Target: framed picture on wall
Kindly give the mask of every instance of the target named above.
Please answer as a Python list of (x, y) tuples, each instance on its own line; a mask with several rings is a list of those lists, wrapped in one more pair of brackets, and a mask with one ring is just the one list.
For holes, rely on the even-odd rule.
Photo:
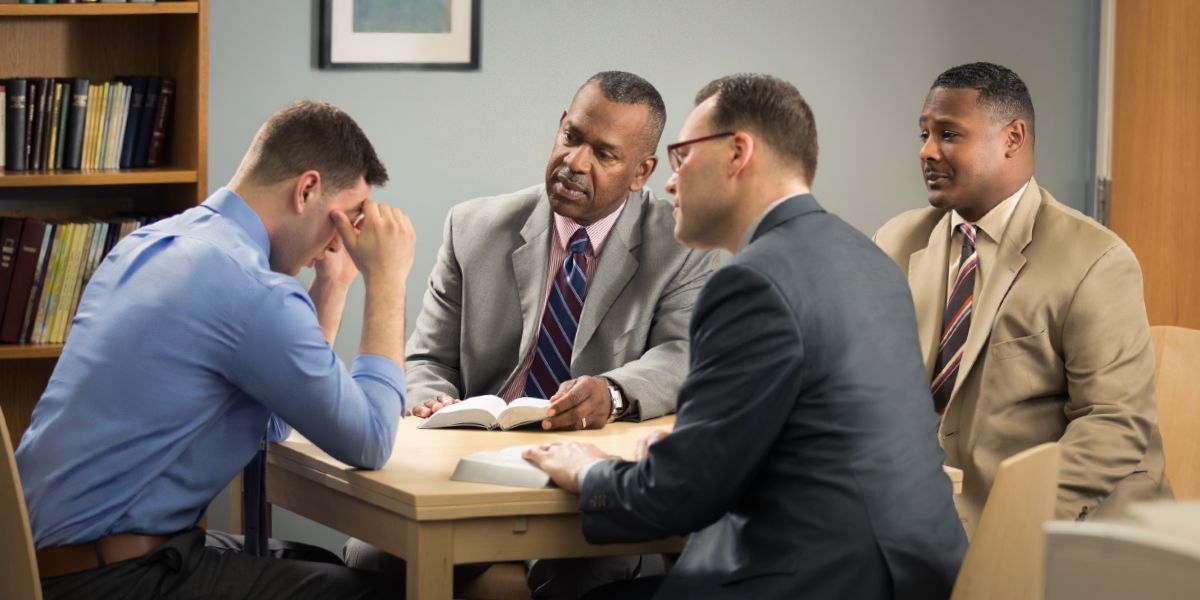
[(479, 36), (480, 0), (321, 0), (321, 18), (319, 66), (323, 69), (407, 69), (430, 70), (474, 70), (479, 68)]

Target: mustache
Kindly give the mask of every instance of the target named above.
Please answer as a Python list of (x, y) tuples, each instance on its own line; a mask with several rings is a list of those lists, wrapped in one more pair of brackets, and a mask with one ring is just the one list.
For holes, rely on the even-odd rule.
[(585, 182), (582, 174), (573, 171), (566, 167), (560, 167), (554, 171), (554, 177), (562, 181), (567, 182), (573, 185), (581, 187), (585, 187)]

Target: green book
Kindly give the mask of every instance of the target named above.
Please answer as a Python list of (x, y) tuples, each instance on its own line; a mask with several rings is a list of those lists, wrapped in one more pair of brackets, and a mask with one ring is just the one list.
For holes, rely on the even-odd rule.
[(61, 104), (59, 110), (59, 125), (57, 130), (58, 136), (57, 144), (55, 148), (55, 155), (52, 159), (53, 169), (62, 169), (63, 167), (67, 134), (68, 114), (70, 112), (72, 93), (72, 85), (69, 79), (62, 84), (62, 90)]

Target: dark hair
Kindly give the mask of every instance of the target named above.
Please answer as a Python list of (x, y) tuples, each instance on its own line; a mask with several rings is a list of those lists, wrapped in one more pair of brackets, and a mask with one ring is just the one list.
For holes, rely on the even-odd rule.
[(654, 153), (665, 125), (666, 114), (664, 101), (656, 88), (640, 76), (622, 71), (603, 71), (594, 75), (586, 81), (580, 89), (593, 82), (597, 83), (605, 98), (610, 101), (625, 104), (645, 104), (649, 110), (649, 116), (643, 138), (644, 145), (647, 152)]
[(1026, 120), (1032, 133), (1034, 121), (1034, 109), (1029, 92), (1025, 84), (1015, 72), (1003, 66), (985, 62), (976, 62), (960, 65), (946, 70), (937, 77), (930, 89), (938, 88), (978, 90), (979, 94), (977, 102), (987, 108), (995, 118), (1007, 121), (1019, 118)]
[(807, 184), (811, 185), (817, 168), (818, 150), (817, 130), (811, 109), (797, 89), (789, 83), (773, 76), (758, 74), (736, 74), (714, 80), (702, 88), (694, 98), (697, 106), (713, 96), (717, 96), (712, 118), (715, 133), (738, 130), (747, 130), (757, 135), (764, 144), (777, 152), (785, 165), (791, 165), (801, 173)]
[(348, 114), (328, 103), (303, 100), (288, 105), (271, 116), (255, 136), (243, 167), (248, 177), (263, 184), (273, 184), (298, 175), (308, 170), (317, 170), (322, 176), (322, 195), (339, 192), (352, 187), (360, 176), (371, 186), (380, 186), (388, 181), (387, 170), (380, 161), (371, 143), (359, 126)]

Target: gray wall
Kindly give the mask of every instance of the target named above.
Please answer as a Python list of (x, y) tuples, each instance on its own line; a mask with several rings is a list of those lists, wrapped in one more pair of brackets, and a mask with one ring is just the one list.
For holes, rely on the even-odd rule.
[[(717, 76), (746, 71), (771, 73), (795, 83), (811, 104), (818, 122), (821, 152), (814, 192), (826, 207), (868, 234), (897, 212), (926, 204), (917, 164), (917, 117), (930, 82), (946, 67), (984, 59), (1011, 67), (1029, 84), (1037, 111), (1038, 180), (1064, 202), (1081, 209), (1087, 204), (1094, 144), (1098, 0), (1011, 0), (1000, 2), (953, 0), (866, 1), (582, 0), (486, 0), (483, 5), (479, 72), (337, 72), (316, 70), (317, 1), (305, 5), (295, 0), (212, 0), (210, 27), (209, 187), (213, 190), (227, 182), (258, 125), (277, 108), (300, 97), (329, 101), (350, 112), (371, 137), (393, 180), (374, 197), (400, 207), (411, 216), (420, 239), (408, 294), (408, 323), (414, 320), (440, 240), (442, 221), (451, 205), (473, 197), (514, 190), (541, 181), (559, 116), (580, 84), (594, 72), (616, 68), (641, 74), (660, 89), (669, 110), (663, 145), (674, 140), (697, 88)], [(275, 534), (336, 546), (340, 537), (277, 510)], [(356, 351), (361, 320), (362, 288), (354, 287), (336, 351), (348, 359)], [(660, 195), (668, 172), (664, 160), (650, 184)], [(213, 507), (215, 526), (224, 523), (223, 506)]]

